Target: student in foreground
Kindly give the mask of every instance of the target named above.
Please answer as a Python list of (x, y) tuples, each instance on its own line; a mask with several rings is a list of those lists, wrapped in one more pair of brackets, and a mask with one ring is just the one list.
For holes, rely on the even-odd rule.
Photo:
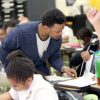
[(8, 81), (11, 86), (11, 87), (10, 91), (1, 95), (0, 96), (0, 100), (58, 100), (58, 97), (56, 92), (51, 84), (44, 79), (43, 78), (40, 74), (35, 74), (36, 70), (34, 69), (34, 65), (30, 59), (23, 55), (23, 54), (20, 50), (16, 50), (16, 51), (11, 52), (8, 56), (7, 58), (9, 62), (8, 63), (7, 70), (6, 68), (6, 73)]

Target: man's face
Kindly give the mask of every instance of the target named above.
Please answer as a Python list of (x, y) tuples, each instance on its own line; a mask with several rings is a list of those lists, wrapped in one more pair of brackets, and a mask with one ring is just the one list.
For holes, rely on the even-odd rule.
[(49, 31), (50, 32), (48, 32), (50, 37), (57, 40), (58, 39), (61, 37), (63, 28), (64, 28), (65, 24), (65, 23), (61, 24), (55, 24), (51, 27), (48, 27)]

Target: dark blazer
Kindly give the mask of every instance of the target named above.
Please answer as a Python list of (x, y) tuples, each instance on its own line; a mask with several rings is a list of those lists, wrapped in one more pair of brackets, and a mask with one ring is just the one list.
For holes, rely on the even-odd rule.
[(5, 39), (2, 44), (2, 49), (0, 53), (0, 59), (5, 66), (5, 70), (7, 66), (7, 64), (8, 62), (6, 58), (8, 54), (12, 51), (16, 50), (20, 50), (28, 57), (32, 60), (36, 67), (36, 69), (46, 75), (50, 74), (49, 73), (49, 70), (47, 66), (46, 68), (46, 61), (48, 61), (56, 70), (61, 71), (61, 69), (63, 65), (63, 63), (60, 58), (60, 48), (62, 41), (62, 39), (61, 38), (57, 40), (56, 40), (52, 38), (50, 38), (50, 41), (47, 49), (44, 53), (42, 58), (39, 57), (37, 45), (36, 35), (38, 32), (38, 26), (40, 22), (31, 22), (23, 25), (19, 25), (11, 31)]

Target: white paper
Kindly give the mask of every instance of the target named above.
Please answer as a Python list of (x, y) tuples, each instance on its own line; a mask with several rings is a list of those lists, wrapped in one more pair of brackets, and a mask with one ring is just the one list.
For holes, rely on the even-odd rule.
[(69, 77), (62, 77), (54, 75), (50, 76), (46, 76), (46, 79), (50, 81), (51, 82), (59, 82), (69, 80), (73, 78)]
[(85, 75), (76, 79), (70, 80), (68, 81), (58, 82), (59, 85), (69, 86), (78, 87), (84, 87), (97, 83), (97, 81), (92, 79), (92, 77), (95, 75), (91, 73), (89, 73)]

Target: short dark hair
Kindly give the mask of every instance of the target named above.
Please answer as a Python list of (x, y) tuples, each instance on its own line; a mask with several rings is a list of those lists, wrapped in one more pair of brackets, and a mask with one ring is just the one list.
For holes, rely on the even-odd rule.
[(15, 18), (11, 18), (9, 21), (5, 22), (6, 28), (9, 27), (15, 27), (18, 23), (18, 22)]
[(17, 82), (22, 82), (26, 81), (29, 77), (33, 77), (33, 75), (35, 72), (35, 70), (33, 62), (23, 54), (20, 50), (15, 50), (17, 51), (14, 51), (9, 54), (8, 54), (7, 58), (9, 62), (7, 66), (6, 73), (7, 74), (7, 78), (13, 79)]
[(87, 28), (84, 28), (80, 29), (77, 33), (77, 38), (83, 40), (84, 40), (85, 36), (86, 37), (92, 38), (92, 34), (94, 34)]
[(0, 29), (4, 29), (5, 31), (6, 27), (5, 25), (4, 22), (0, 22)]
[(50, 9), (45, 12), (44, 13), (41, 18), (42, 22), (43, 25), (47, 25), (49, 27), (53, 26), (55, 24), (63, 24), (66, 20), (65, 16), (59, 9), (53, 8), (51, 9)]

